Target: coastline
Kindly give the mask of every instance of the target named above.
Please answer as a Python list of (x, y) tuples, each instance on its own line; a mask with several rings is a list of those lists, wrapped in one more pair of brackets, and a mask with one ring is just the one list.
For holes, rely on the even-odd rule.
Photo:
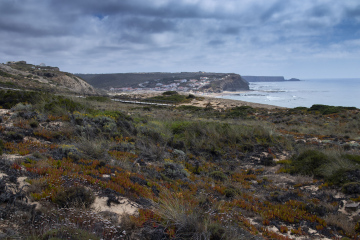
[[(191, 92), (179, 92), (179, 94), (187, 95), (190, 94), (196, 95), (197, 99), (192, 100), (191, 103), (184, 103), (179, 105), (188, 105), (192, 106), (203, 107), (210, 106), (215, 109), (221, 111), (231, 108), (243, 106), (249, 106), (254, 108), (277, 109), (288, 109), (285, 107), (283, 107), (265, 104), (256, 103), (230, 99), (220, 98), (224, 95), (234, 95), (247, 92), (249, 91), (239, 91), (235, 92), (225, 91), (221, 93), (205, 93), (201, 94), (197, 93), (195, 94)], [(108, 94), (114, 96), (119, 95), (136, 97), (137, 98), (147, 98), (157, 96), (162, 94), (162, 92), (138, 91), (133, 92), (117, 93)]]

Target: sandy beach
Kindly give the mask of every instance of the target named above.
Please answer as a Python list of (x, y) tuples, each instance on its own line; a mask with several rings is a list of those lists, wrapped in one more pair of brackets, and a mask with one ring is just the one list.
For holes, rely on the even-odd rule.
[[(196, 96), (197, 98), (193, 100), (189, 103), (179, 104), (182, 105), (190, 105), (200, 107), (205, 107), (211, 105), (212, 108), (219, 110), (224, 110), (235, 107), (242, 106), (248, 106), (256, 108), (274, 109), (278, 108), (279, 109), (286, 109), (282, 107), (271, 105), (255, 103), (237, 100), (227, 99), (221, 98), (222, 96), (227, 95), (231, 95), (243, 93), (248, 91), (244, 91), (234, 92), (225, 91), (221, 93), (204, 93), (204, 94), (184, 92), (179, 92), (179, 94), (187, 95), (192, 94)], [(132, 92), (116, 93), (111, 93), (108, 95), (115, 96), (123, 96), (135, 98), (147, 98), (157, 96), (162, 94), (162, 92), (137, 91), (136, 91)]]

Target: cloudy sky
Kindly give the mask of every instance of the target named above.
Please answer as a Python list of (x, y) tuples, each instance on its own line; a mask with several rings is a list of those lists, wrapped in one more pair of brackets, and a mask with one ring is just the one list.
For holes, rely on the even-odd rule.
[(15, 60), (25, 60), (30, 63), (37, 64), (44, 63), (51, 66), (58, 66), (61, 70), (76, 73), (152, 72), (157, 71), (173, 72), (186, 71), (230, 72), (246, 75), (281, 75), (287, 78), (295, 77), (299, 78), (360, 77), (360, 0), (150, 0), (0, 0), (0, 62)]

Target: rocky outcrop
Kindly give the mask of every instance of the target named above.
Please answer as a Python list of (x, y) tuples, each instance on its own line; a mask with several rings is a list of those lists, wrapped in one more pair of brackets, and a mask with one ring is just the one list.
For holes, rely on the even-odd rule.
[(10, 86), (13, 88), (35, 89), (40, 90), (55, 92), (70, 92), (82, 94), (96, 94), (99, 92), (95, 88), (81, 78), (69, 73), (60, 71), (58, 67), (41, 67), (26, 63), (22, 62), (17, 62), (9, 64), (0, 64), (0, 86)]
[(80, 78), (73, 75), (62, 75), (58, 76), (55, 76), (51, 79), (71, 91), (76, 92), (82, 94), (96, 94), (97, 90), (96, 92), (95, 88)]

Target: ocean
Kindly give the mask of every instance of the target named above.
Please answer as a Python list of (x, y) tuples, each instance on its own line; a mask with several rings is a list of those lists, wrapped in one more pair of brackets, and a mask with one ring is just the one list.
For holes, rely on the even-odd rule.
[(310, 107), (315, 104), (322, 104), (336, 106), (344, 106), (360, 108), (360, 78), (356, 79), (308, 79), (300, 81), (274, 82), (250, 82), (250, 91), (242, 93), (229, 95), (222, 95), (221, 98), (231, 99), (272, 105), (291, 108), (298, 107)]

